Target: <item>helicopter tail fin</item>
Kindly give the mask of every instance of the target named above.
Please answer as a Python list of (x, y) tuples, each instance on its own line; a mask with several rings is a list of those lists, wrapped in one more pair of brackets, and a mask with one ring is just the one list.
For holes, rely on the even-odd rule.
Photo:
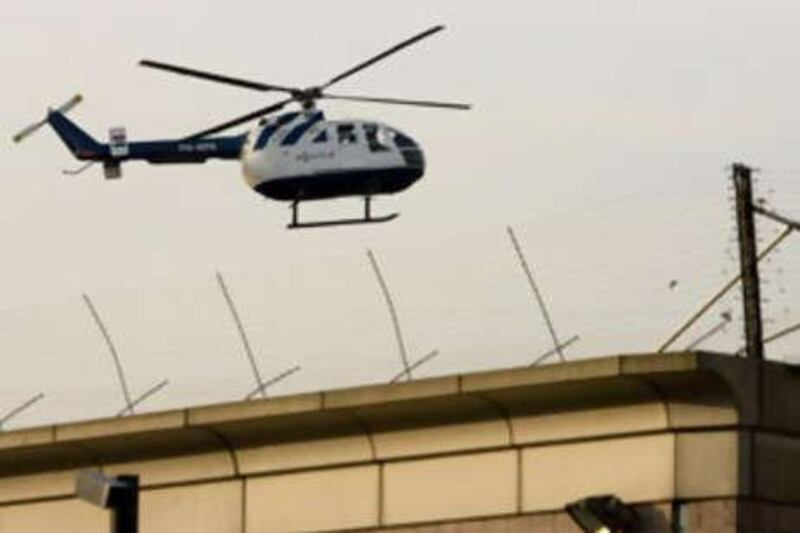
[(71, 152), (80, 160), (103, 160), (108, 152), (108, 146), (99, 142), (73, 122), (66, 117), (61, 111), (56, 110), (48, 113), (47, 121)]

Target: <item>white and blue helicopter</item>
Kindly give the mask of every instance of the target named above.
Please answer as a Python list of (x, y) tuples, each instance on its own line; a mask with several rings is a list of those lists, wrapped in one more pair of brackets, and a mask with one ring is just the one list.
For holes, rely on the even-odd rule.
[[(444, 29), (443, 25), (435, 26), (382, 52), (317, 86), (302, 88), (261, 83), (149, 60), (142, 60), (139, 65), (183, 75), (264, 92), (282, 92), (289, 95), (286, 99), (181, 139), (128, 142), (123, 128), (111, 128), (109, 143), (100, 143), (66, 117), (66, 113), (81, 101), (80, 94), (56, 110), (50, 110), (45, 119), (26, 128), (13, 138), (18, 142), (48, 123), (77, 159), (89, 162), (74, 175), (96, 162), (102, 162), (106, 179), (121, 177), (121, 162), (143, 160), (153, 164), (202, 163), (210, 159), (237, 159), (241, 161), (246, 182), (260, 194), (271, 199), (291, 202), (292, 218), (289, 228), (384, 222), (397, 218), (397, 214), (375, 217), (371, 212), (371, 197), (404, 191), (422, 177), (425, 171), (425, 157), (419, 144), (409, 136), (386, 124), (362, 120), (328, 120), (316, 106), (318, 100), (325, 99), (463, 110), (471, 109), (469, 105), (457, 103), (329, 94), (328, 88), (397, 52)], [(358, 218), (300, 222), (298, 210), (300, 202), (351, 196), (364, 197), (364, 215)], [(257, 119), (259, 124), (248, 133), (234, 136), (211, 136)], [(273, 115), (292, 103), (300, 103), (301, 111)]]

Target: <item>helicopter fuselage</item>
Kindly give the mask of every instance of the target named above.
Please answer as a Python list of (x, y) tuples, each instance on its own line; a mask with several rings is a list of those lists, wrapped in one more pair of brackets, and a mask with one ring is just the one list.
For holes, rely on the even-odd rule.
[(321, 111), (315, 110), (299, 113), (288, 113), (264, 121), (248, 135), (241, 152), (244, 176), (248, 184), (259, 193), (274, 200), (289, 201), (304, 201), (349, 196), (370, 196), (395, 193), (408, 188), (424, 174), (425, 164), (423, 152), (417, 143), (408, 136), (384, 124), (359, 120), (327, 121)]

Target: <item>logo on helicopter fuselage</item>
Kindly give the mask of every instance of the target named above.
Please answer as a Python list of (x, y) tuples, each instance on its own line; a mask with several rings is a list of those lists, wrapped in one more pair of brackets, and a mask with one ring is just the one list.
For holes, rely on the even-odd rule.
[(305, 163), (307, 163), (313, 160), (328, 159), (333, 159), (335, 155), (334, 151), (316, 152), (310, 152), (305, 150), (296, 155), (296, 160)]

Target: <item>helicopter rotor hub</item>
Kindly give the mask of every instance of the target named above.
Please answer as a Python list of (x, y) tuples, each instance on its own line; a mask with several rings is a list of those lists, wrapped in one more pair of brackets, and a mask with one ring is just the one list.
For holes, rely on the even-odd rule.
[(316, 106), (316, 101), (324, 96), (321, 89), (318, 87), (310, 87), (308, 88), (295, 90), (291, 93), (294, 100), (296, 100), (306, 110), (314, 109)]

